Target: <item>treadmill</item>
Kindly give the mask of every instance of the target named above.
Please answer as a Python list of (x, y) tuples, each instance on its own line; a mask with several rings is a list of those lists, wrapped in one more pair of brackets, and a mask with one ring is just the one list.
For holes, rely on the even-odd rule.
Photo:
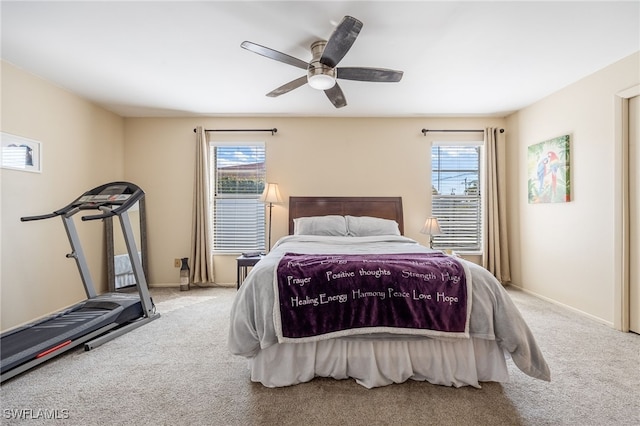
[[(133, 183), (118, 181), (99, 186), (86, 192), (65, 207), (48, 214), (21, 218), (22, 222), (61, 217), (73, 251), (65, 256), (75, 260), (87, 295), (87, 299), (52, 315), (15, 329), (7, 331), (0, 336), (1, 383), (83, 343), (87, 351), (160, 317), (150, 297), (141, 261), (139, 257), (129, 216), (127, 211), (145, 196), (144, 191)], [(85, 222), (118, 216), (136, 282), (137, 293), (114, 292), (97, 295), (73, 218), (78, 213), (86, 214), (89, 210), (94, 212), (80, 217)]]

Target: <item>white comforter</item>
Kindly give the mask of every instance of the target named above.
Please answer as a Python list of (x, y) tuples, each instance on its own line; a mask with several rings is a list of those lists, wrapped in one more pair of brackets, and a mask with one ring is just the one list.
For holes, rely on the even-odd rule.
[[(414, 253), (429, 252), (428, 248), (420, 245), (414, 240), (400, 236), (341, 237), (294, 235), (284, 237), (277, 242), (271, 252), (255, 265), (238, 291), (231, 312), (228, 346), (231, 353), (249, 358), (256, 356), (260, 351), (278, 343), (274, 325), (274, 271), (281, 257), (287, 252), (318, 254)], [(472, 276), (473, 293), (470, 323), (470, 337), (495, 340), (504, 351), (510, 354), (514, 362), (523, 372), (532, 377), (550, 381), (549, 368), (529, 328), (515, 305), (500, 283), (485, 269), (475, 264), (459, 259), (466, 264)], [(398, 339), (398, 335), (392, 336), (387, 334), (376, 338)], [(415, 336), (401, 336), (402, 339), (415, 339)]]

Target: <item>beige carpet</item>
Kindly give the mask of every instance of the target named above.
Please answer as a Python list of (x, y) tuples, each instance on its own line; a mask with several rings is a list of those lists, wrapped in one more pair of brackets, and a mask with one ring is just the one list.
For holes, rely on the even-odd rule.
[(368, 390), (350, 380), (315, 379), (311, 382), (286, 388), (270, 389), (250, 382), (245, 359), (229, 355), (226, 346), (229, 312), (235, 288), (193, 289), (187, 292), (168, 289), (151, 289), (161, 318), (89, 352), (77, 349), (4, 383), (1, 388), (2, 424), (126, 425), (595, 425), (640, 425), (640, 336), (615, 331), (580, 315), (540, 300), (515, 289), (509, 291), (534, 332), (552, 370), (552, 383), (543, 382), (525, 376), (508, 360), (512, 381), (507, 384), (485, 383), (482, 388), (449, 388), (415, 381)]

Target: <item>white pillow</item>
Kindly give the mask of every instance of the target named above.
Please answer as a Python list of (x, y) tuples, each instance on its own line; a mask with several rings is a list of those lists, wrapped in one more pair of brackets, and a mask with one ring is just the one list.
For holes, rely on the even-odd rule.
[(312, 235), (335, 236), (347, 236), (347, 226), (344, 216), (336, 215), (329, 215), (325, 216), (317, 216), (294, 218), (294, 235)]
[(393, 220), (364, 216), (346, 216), (348, 235), (360, 237), (367, 236), (394, 235), (400, 235), (399, 226), (397, 222)]

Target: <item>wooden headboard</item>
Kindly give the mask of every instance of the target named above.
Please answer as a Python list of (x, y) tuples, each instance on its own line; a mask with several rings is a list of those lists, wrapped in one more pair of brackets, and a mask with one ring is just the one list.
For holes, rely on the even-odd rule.
[(300, 217), (334, 215), (368, 216), (394, 220), (398, 223), (400, 232), (404, 236), (402, 200), (401, 197), (299, 197), (291, 196), (289, 200), (289, 235), (293, 234), (294, 230), (294, 224), (293, 220)]

